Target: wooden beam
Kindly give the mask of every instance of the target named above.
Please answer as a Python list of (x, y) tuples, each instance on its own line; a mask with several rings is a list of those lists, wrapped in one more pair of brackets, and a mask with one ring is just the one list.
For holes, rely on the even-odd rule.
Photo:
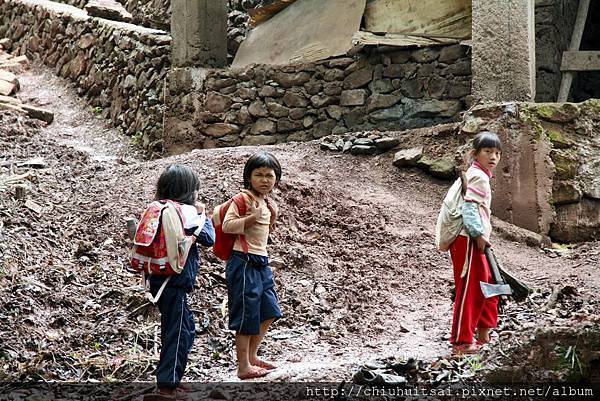
[(589, 71), (600, 70), (600, 51), (565, 51), (563, 55), (560, 71)]
[[(579, 50), (588, 13), (590, 0), (579, 0), (579, 6), (575, 24), (569, 48), (569, 51), (577, 51)], [(558, 98), (558, 102), (567, 102), (574, 74), (573, 72), (566, 71), (568, 72), (563, 73)]]
[(390, 33), (383, 35), (378, 35), (365, 31), (358, 31), (353, 35), (352, 42), (361, 45), (380, 45), (404, 47), (417, 46), (431, 46), (451, 44), (459, 43), (459, 39), (449, 38), (429, 38), (421, 36), (416, 36), (400, 34)]

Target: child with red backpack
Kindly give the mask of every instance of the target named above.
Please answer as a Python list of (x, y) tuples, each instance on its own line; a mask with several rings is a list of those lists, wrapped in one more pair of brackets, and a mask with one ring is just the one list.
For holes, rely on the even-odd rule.
[[(204, 214), (204, 205), (197, 201), (200, 182), (195, 172), (186, 166), (174, 164), (167, 167), (160, 176), (156, 186), (155, 201), (145, 211), (136, 233), (135, 244), (149, 244), (149, 240), (144, 243), (144, 233), (148, 233), (154, 240), (152, 245), (134, 247), (132, 258), (132, 266), (139, 271), (143, 271), (149, 282), (152, 301), (157, 303), (161, 316), (161, 350), (159, 362), (156, 371), (158, 400), (162, 396), (175, 399), (186, 399), (185, 389), (180, 384), (192, 346), (195, 334), (195, 326), (193, 316), (188, 306), (187, 295), (193, 289), (199, 267), (200, 257), (197, 244), (209, 247), (214, 244), (215, 234), (211, 221)], [(175, 243), (175, 262), (170, 252), (167, 257), (158, 259), (152, 247), (164, 248), (169, 247), (177, 231), (183, 229), (180, 236)], [(153, 251), (154, 255), (148, 256)]]
[(478, 134), (473, 141), (473, 162), (466, 173), (466, 191), (462, 208), (462, 230), (449, 247), (453, 266), (456, 292), (455, 293), (454, 308), (450, 342), (453, 346), (453, 354), (472, 354), (478, 352), (478, 347), (489, 342), (491, 329), (497, 327), (498, 311), (498, 297), (485, 298), (479, 283), (493, 283), (492, 274), (484, 253), (486, 247), (490, 246), (491, 226), (491, 191), (490, 180), (493, 170), (500, 161), (502, 150), (501, 141), (495, 133), (486, 131)]
[[(270, 233), (274, 230), (278, 209), (276, 204), (267, 196), (281, 179), (281, 168), (277, 159), (271, 153), (257, 153), (249, 158), (244, 167), (243, 179), (245, 190), (221, 207), (228, 206), (222, 222), (222, 231), (226, 234), (234, 234), (233, 251), (227, 260), (226, 275), (228, 293), (229, 329), (236, 332), (235, 344), (238, 364), (237, 375), (242, 380), (265, 376), (271, 370), (277, 367), (273, 364), (258, 358), (257, 351), (270, 325), (282, 316), (274, 286), (273, 274), (269, 266), (267, 243)], [(219, 249), (219, 234), (214, 248)]]

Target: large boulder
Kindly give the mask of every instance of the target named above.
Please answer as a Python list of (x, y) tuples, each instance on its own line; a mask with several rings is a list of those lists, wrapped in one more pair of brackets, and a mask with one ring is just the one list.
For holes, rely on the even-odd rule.
[(417, 165), (417, 161), (420, 159), (423, 154), (423, 147), (417, 147), (413, 148), (397, 151), (394, 157), (393, 165), (397, 167), (406, 167), (404, 166), (412, 167)]
[(452, 179), (456, 177), (456, 164), (453, 156), (444, 156), (440, 158), (431, 158), (427, 156), (422, 156), (417, 162), (417, 166), (427, 172), (431, 175), (437, 178), (448, 180)]

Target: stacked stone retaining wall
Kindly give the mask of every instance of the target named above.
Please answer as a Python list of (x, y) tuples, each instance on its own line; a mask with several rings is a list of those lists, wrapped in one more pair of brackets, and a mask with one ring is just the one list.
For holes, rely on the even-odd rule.
[(470, 55), (467, 47), (459, 45), (373, 53), (355, 58), (340, 58), (313, 63), (283, 66), (254, 65), (241, 70), (176, 69), (170, 72), (167, 81), (165, 128), (165, 147), (174, 153), (200, 147), (270, 144), (290, 141), (303, 141), (315, 139), (331, 134), (370, 130), (399, 130), (432, 125), (456, 120), (469, 102), (471, 79)]
[(42, 0), (0, 0), (0, 37), (9, 37), (13, 42), (12, 51), (40, 59), (62, 77), (70, 80), (77, 86), (79, 95), (86, 95), (92, 106), (104, 109), (101, 113), (130, 136), (136, 134), (143, 138), (145, 147), (160, 150), (160, 143), (150, 143), (162, 136), (162, 124), (164, 108), (163, 97), (164, 78), (170, 65), (170, 37), (163, 32), (124, 23), (89, 17), (84, 11), (68, 5)]
[[(171, 7), (171, 0), (118, 0), (132, 15), (133, 19), (132, 23), (150, 28), (170, 31)], [(245, 37), (248, 29), (249, 16), (244, 7), (241, 0), (228, 0), (228, 37), (227, 41), (229, 61), (233, 59), (241, 43)], [(89, 0), (54, 0), (59, 2), (69, 4), (77, 7), (82, 8), (87, 4)], [(246, 3), (247, 8), (254, 7), (254, 3)]]
[[(115, 0), (124, 6), (132, 15), (134, 24), (156, 29), (164, 30), (166, 31), (170, 30), (171, 0)], [(54, 0), (54, 1), (71, 5), (82, 9), (91, 0)]]

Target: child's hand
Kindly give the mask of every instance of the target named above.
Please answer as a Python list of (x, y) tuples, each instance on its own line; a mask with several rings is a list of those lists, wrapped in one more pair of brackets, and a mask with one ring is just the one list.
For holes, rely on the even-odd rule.
[(480, 251), (482, 254), (485, 250), (486, 246), (490, 246), (491, 248), (491, 243), (490, 243), (483, 237), (484, 236), (474, 237), (477, 247)]
[(257, 202), (253, 201), (252, 200), (249, 210), (250, 215), (254, 218), (255, 221), (259, 219), (260, 218), (262, 213), (261, 212), (260, 208), (258, 206)]
[(205, 204), (201, 202), (196, 202), (194, 206), (195, 206), (196, 209), (198, 214), (204, 213), (205, 209)]
[(258, 205), (253, 199), (250, 204), (250, 207), (248, 208), (246, 217), (244, 219), (244, 227), (247, 228), (251, 226), (259, 219), (261, 215), (261, 211), (258, 207)]

